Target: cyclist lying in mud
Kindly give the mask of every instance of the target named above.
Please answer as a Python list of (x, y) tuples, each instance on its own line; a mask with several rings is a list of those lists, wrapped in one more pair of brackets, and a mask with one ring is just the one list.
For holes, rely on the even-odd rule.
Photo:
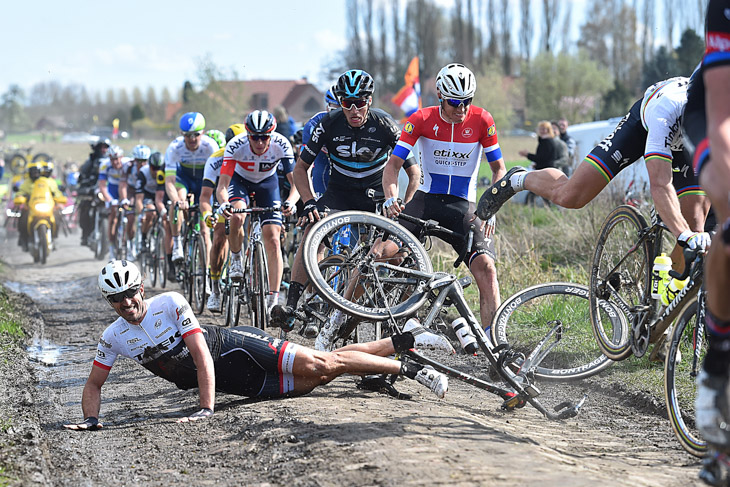
[(418, 346), (419, 338), (428, 333), (421, 329), (373, 342), (349, 345), (332, 352), (322, 352), (272, 337), (259, 329), (247, 326), (227, 328), (199, 324), (185, 298), (176, 292), (167, 292), (145, 300), (141, 274), (133, 263), (117, 259), (108, 263), (101, 271), (98, 281), (101, 292), (120, 317), (104, 331), (98, 345), (96, 357), (82, 394), (83, 422), (63, 425), (71, 430), (93, 430), (103, 427), (98, 420), (101, 402), (101, 390), (118, 355), (130, 358), (160, 377), (174, 383), (181, 389), (199, 388), (200, 410), (178, 421), (185, 422), (206, 418), (214, 414), (215, 390), (249, 397), (280, 398), (305, 394), (343, 374), (397, 374), (413, 379), (426, 386), (441, 399), (448, 389), (448, 377), (428, 366), (397, 361), (385, 357)]

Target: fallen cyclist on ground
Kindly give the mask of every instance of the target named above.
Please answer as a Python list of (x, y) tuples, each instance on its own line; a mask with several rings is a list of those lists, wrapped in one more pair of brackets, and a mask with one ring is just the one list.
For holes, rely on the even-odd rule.
[(137, 267), (129, 261), (116, 260), (108, 263), (101, 271), (98, 281), (102, 294), (120, 317), (104, 331), (98, 345), (96, 356), (82, 395), (83, 422), (63, 425), (71, 430), (96, 430), (103, 426), (98, 420), (101, 403), (101, 390), (117, 357), (121, 355), (132, 359), (158, 376), (174, 383), (181, 389), (199, 388), (200, 410), (177, 421), (186, 422), (207, 418), (213, 414), (215, 403), (215, 390), (248, 397), (277, 398), (303, 395), (343, 374), (393, 374), (405, 376), (426, 386), (441, 399), (448, 390), (448, 377), (428, 366), (390, 359), (386, 356), (412, 349), (416, 343), (413, 332), (408, 332), (374, 342), (350, 345), (331, 352), (320, 352), (286, 341), (276, 339), (253, 327), (220, 328), (216, 326), (200, 325), (184, 297), (172, 291), (145, 300), (141, 275)]

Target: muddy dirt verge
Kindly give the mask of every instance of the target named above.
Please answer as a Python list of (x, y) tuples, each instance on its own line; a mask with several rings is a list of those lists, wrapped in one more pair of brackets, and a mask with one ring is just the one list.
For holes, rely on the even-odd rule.
[[(501, 399), (452, 379), (446, 399), (440, 400), (412, 381), (399, 381), (396, 387), (414, 397), (403, 401), (357, 388), (353, 377), (342, 377), (302, 398), (260, 402), (218, 393), (216, 414), (209, 420), (179, 425), (174, 420), (197, 410), (197, 391), (181, 391), (128, 360), (117, 361), (102, 391), (101, 431), (81, 433), (63, 430), (62, 423), (81, 420), (81, 394), (101, 331), (116, 317), (96, 289), (96, 275), (104, 262), (94, 261), (90, 250), (77, 246), (78, 236), (62, 238), (46, 266), (37, 266), (10, 241), (3, 242), (3, 284), (23, 313), (27, 339), (0, 359), (0, 463), (5, 469), (0, 484), (21, 485), (252, 485), (334, 486), (347, 485), (484, 485), (513, 486), (534, 485), (567, 487), (589, 485), (674, 486), (697, 485), (698, 462), (680, 449), (663, 414), (661, 398), (647, 398), (601, 376), (571, 384), (541, 383), (547, 404), (589, 394), (581, 415), (566, 421), (550, 422), (529, 406), (513, 412), (499, 411)], [(201, 323), (219, 324), (219, 318), (207, 312), (199, 317)], [(485, 365), (475, 361), (468, 370), (487, 377)], [(312, 342), (293, 335), (293, 340), (308, 345)]]

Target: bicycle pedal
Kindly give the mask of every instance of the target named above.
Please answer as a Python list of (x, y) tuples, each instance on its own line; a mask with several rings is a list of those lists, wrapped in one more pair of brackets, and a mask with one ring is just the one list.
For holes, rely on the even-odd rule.
[(527, 402), (520, 396), (515, 393), (506, 393), (503, 397), (507, 397), (501, 406), (501, 409), (510, 411), (516, 409), (521, 408), (525, 406)]

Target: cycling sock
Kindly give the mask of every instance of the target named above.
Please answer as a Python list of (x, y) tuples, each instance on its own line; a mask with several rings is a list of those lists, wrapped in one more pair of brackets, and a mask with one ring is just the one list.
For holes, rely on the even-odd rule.
[(404, 332), (406, 333), (392, 335), (391, 338), (395, 352), (399, 353), (403, 353), (409, 350), (414, 347), (415, 341), (413, 334), (409, 332)]
[(174, 236), (173, 239), (173, 243), (175, 247), (180, 247), (182, 244), (182, 237), (180, 236)]
[(170, 253), (165, 255), (167, 259), (168, 265), (172, 265), (172, 254)]
[(241, 258), (241, 251), (235, 252), (232, 251), (231, 254), (232, 258), (238, 260), (242, 259)]
[(516, 192), (524, 190), (524, 180), (528, 172), (524, 171), (520, 171), (510, 176), (510, 182), (512, 189)]
[(219, 277), (218, 279), (211, 278), (211, 285), (213, 293), (218, 294), (220, 294), (220, 281)]
[(291, 282), (289, 288), (287, 298), (287, 306), (291, 306), (292, 308), (296, 308), (298, 302), (304, 290), (304, 286), (300, 283), (296, 282)]
[(411, 379), (415, 379), (418, 373), (424, 366), (416, 363), (410, 362), (401, 362), (401, 366), (400, 370), (399, 375), (402, 375)]

